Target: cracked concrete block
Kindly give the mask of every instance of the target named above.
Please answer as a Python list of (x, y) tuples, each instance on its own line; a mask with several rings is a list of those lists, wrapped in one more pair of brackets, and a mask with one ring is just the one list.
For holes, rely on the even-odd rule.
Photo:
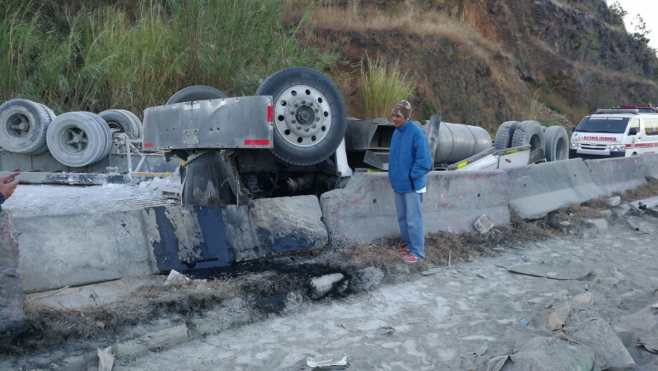
[(327, 246), (328, 242), (328, 232), (322, 220), (322, 214), (319, 201), (316, 196), (298, 196), (294, 197), (271, 198), (254, 200), (249, 206), (249, 217), (258, 245), (266, 253), (277, 253), (293, 251), (317, 249)]

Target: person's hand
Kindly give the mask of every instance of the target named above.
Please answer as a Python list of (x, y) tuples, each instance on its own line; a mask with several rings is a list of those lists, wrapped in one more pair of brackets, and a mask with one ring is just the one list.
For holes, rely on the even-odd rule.
[(0, 177), (0, 184), (5, 184), (13, 182), (18, 175), (20, 175), (20, 172), (18, 171), (14, 171), (8, 175)]
[(4, 197), (5, 200), (9, 199), (14, 192), (18, 184), (18, 180), (14, 180), (7, 183), (4, 183), (0, 184), (0, 192)]
[(17, 187), (18, 183), (16, 177), (21, 173), (15, 172), (6, 176), (0, 177), (0, 192), (4, 197), (5, 200), (9, 199), (12, 195)]

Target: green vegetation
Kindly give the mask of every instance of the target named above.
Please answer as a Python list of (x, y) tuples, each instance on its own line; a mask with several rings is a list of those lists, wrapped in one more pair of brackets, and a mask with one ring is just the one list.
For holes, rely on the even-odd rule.
[(211, 85), (234, 95), (253, 95), (260, 80), (278, 69), (295, 65), (303, 65), (323, 69), (333, 63), (334, 56), (298, 44), (294, 35), (300, 25), (284, 26), (282, 20), (283, 4), (278, 0), (142, 0), (138, 2), (105, 1), (23, 2), (16, 0), (3, 0), (0, 7), (0, 102), (18, 95), (40, 101), (59, 111), (86, 110), (96, 111), (112, 107), (120, 107), (139, 111), (148, 106), (161, 104), (178, 89), (191, 84)]
[(387, 63), (383, 58), (371, 59), (367, 57), (362, 62), (360, 82), (360, 96), (362, 100), (364, 117), (388, 117), (391, 109), (394, 105), (402, 99), (407, 99), (413, 94), (415, 89), (414, 82), (406, 73), (402, 72), (397, 62), (391, 63)]

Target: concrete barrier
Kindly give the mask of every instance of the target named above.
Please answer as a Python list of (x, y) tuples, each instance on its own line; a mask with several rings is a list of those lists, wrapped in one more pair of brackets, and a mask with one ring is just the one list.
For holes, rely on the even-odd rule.
[(658, 155), (644, 155), (639, 157), (643, 167), (645, 177), (650, 178), (658, 179)]
[[(508, 207), (507, 174), (501, 171), (491, 172), (431, 172), (428, 177), (428, 185), (423, 204), (425, 229), (427, 233), (448, 232), (458, 233), (472, 231), (474, 222), (479, 216), (486, 214), (498, 225), (508, 224), (511, 220)], [(355, 244), (369, 243), (386, 238), (399, 236), (393, 193), (386, 173), (356, 173), (344, 189), (330, 191), (322, 195), (321, 202), (324, 221), (328, 229), (332, 245), (339, 247)]]
[[(19, 270), (24, 291), (35, 292), (136, 276), (148, 275), (173, 269), (184, 272), (194, 269), (209, 269), (228, 266), (237, 261), (250, 260), (287, 252), (321, 248), (327, 245), (328, 234), (322, 221), (319, 202), (316, 196), (305, 196), (256, 200), (247, 205), (219, 208), (185, 208), (151, 196), (136, 197), (122, 186), (80, 190), (81, 198), (73, 205), (75, 193), (68, 186), (66, 192), (60, 192), (51, 186), (44, 186), (33, 190), (53, 194), (53, 199), (31, 195), (25, 187), (16, 195), (6, 213), (13, 213), (14, 221), (11, 231), (16, 235), (20, 252)], [(99, 207), (100, 193), (104, 193), (103, 200), (115, 203)]]
[[(356, 173), (344, 188), (322, 194), (320, 203), (315, 196), (254, 200), (248, 204), (221, 208), (203, 208), (185, 209), (160, 198), (157, 193), (150, 195), (140, 188), (121, 185), (106, 187), (89, 187), (73, 190), (69, 187), (39, 186), (32, 195), (24, 185), (3, 207), (15, 217), (11, 232), (16, 236), (20, 252), (19, 272), (24, 290), (32, 292), (168, 271), (215, 268), (287, 252), (321, 248), (329, 241), (336, 247), (376, 242), (399, 235), (393, 195), (386, 173)], [(645, 177), (655, 175), (658, 156), (643, 156), (634, 158), (588, 161), (578, 159), (500, 171), (478, 172), (430, 172), (423, 207), (426, 232), (471, 232), (476, 219), (485, 214), (497, 225), (510, 224), (510, 208), (526, 219), (539, 218), (554, 210), (646, 184)]]
[(110, 280), (130, 276), (151, 274), (156, 271), (150, 251), (146, 248), (146, 242), (142, 222), (142, 211), (128, 211), (101, 214), (53, 215), (38, 217), (15, 217), (14, 230), (17, 236), (20, 253), (19, 269), (24, 291), (32, 292)]
[(615, 193), (619, 193), (639, 187), (647, 183), (645, 171), (644, 160), (639, 156), (631, 157), (613, 159), (589, 160), (585, 161), (593, 181), (597, 186), (604, 190), (606, 196)]
[(510, 207), (523, 219), (535, 219), (543, 217), (552, 211), (577, 203), (581, 203), (605, 195), (604, 191), (596, 185), (591, 176), (590, 171), (581, 158), (563, 161), (551, 162), (526, 167), (507, 170), (509, 178), (509, 185)]

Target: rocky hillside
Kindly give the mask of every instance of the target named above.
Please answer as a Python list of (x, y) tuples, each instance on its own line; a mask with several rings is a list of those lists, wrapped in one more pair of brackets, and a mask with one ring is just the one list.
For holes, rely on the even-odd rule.
[[(424, 119), (433, 112), (441, 112), (446, 120), (457, 122), (471, 122), (493, 129), (503, 121), (515, 119), (537, 119), (547, 122), (571, 125), (596, 107), (605, 107), (629, 102), (646, 103), (658, 101), (658, 60), (654, 51), (628, 33), (619, 17), (610, 11), (603, 0), (383, 0), (337, 1), (326, 1), (312, 11), (304, 29), (298, 36), (303, 43), (337, 51), (341, 61), (335, 73), (343, 87), (353, 112), (359, 113), (358, 80), (360, 64), (364, 57), (380, 57), (390, 61), (399, 60), (403, 70), (411, 74), (416, 82), (416, 96), (412, 98)], [(304, 15), (292, 13), (291, 20), (299, 19)]]

